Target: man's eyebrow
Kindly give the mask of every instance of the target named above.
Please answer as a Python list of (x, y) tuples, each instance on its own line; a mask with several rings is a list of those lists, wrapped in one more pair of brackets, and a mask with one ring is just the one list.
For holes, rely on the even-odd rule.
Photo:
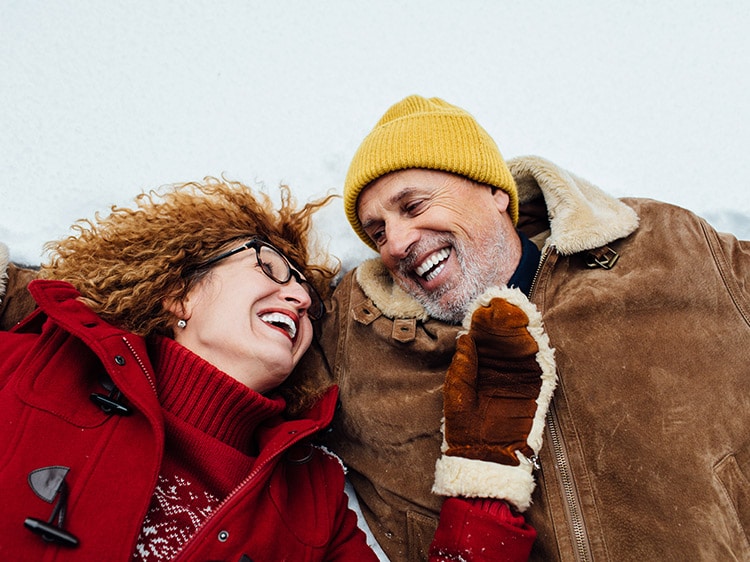
[[(400, 202), (400, 201), (408, 197), (413, 193), (419, 189), (413, 186), (407, 186), (386, 200), (386, 207), (397, 206)], [(373, 226), (384, 222), (380, 219), (368, 219), (364, 221), (361, 221), (362, 227), (365, 230)]]
[(407, 186), (392, 196), (388, 201), (389, 204), (397, 204), (401, 200), (409, 196), (414, 192), (419, 189), (415, 186)]
[(374, 219), (370, 219), (362, 223), (362, 229), (366, 231), (375, 225), (379, 224), (377, 223), (381, 223), (384, 221)]

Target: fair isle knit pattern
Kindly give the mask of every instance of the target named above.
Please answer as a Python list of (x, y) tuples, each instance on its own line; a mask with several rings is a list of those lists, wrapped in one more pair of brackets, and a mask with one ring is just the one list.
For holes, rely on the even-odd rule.
[(182, 546), (197, 530), (219, 503), (219, 499), (207, 491), (193, 485), (191, 481), (176, 475), (168, 477), (160, 475), (136, 547), (133, 559), (145, 562), (167, 561), (174, 558)]

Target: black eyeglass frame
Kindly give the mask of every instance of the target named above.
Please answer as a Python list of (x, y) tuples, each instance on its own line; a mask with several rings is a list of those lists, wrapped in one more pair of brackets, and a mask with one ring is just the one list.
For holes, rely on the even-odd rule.
[[(260, 238), (253, 238), (240, 246), (222, 253), (204, 262), (195, 268), (197, 270), (206, 269), (220, 261), (232, 256), (243, 251), (251, 249), (255, 250), (255, 254), (258, 265), (265, 275), (276, 283), (283, 285), (289, 282), (292, 278), (306, 290), (311, 299), (311, 304), (307, 311), (308, 316), (314, 321), (320, 320), (325, 315), (325, 306), (322, 298), (312, 284), (306, 280), (293, 264), (293, 262), (279, 249), (270, 243)], [(288, 275), (285, 279), (281, 279), (272, 274), (267, 268), (260, 258), (260, 247), (266, 247), (280, 256), (287, 267)]]

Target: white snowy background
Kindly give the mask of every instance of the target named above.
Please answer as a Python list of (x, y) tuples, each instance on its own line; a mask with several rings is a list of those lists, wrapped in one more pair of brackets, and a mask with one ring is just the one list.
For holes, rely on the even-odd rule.
[[(275, 192), (279, 182), (290, 185), (301, 202), (341, 188), (348, 164), (360, 141), (391, 104), (412, 93), (441, 97), (470, 111), (496, 140), (506, 158), (527, 154), (542, 155), (614, 194), (653, 197), (685, 206), (708, 218), (717, 228), (750, 239), (750, 1), (577, 1), (431, 0), (399, 1), (111, 0), (0, 0), (0, 239), (10, 246), (12, 260), (39, 263), (44, 242), (68, 234), (71, 223), (115, 203), (128, 203), (137, 192), (170, 183), (221, 175)], [(330, 248), (348, 267), (372, 253), (349, 231), (338, 199), (317, 221)]]
[[(289, 184), (302, 202), (341, 189), (348, 162), (362, 139), (391, 104), (412, 93), (441, 97), (470, 111), (496, 140), (506, 158), (533, 153), (556, 162), (613, 194), (652, 197), (685, 206), (708, 218), (717, 228), (750, 239), (750, 3), (745, 0), (518, 1), (510, 0), (342, 0), (338, 1), (232, 0), (0, 0), (0, 239), (10, 246), (12, 260), (35, 264), (42, 260), (42, 243), (65, 235), (75, 220), (131, 200), (136, 193), (165, 184), (222, 175), (275, 192), (279, 182)], [(317, 221), (331, 252), (342, 258), (346, 269), (372, 253), (350, 232), (338, 199)]]

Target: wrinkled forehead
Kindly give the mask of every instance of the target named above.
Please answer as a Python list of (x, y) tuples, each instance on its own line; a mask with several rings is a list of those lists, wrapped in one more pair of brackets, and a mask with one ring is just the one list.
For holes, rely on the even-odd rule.
[(464, 187), (481, 185), (465, 177), (450, 172), (428, 169), (414, 168), (391, 172), (378, 178), (366, 186), (359, 195), (356, 208), (358, 217), (363, 224), (368, 220), (373, 219), (369, 215), (396, 208), (406, 199), (420, 195), (428, 196), (442, 192), (446, 195), (458, 194), (459, 190)]
[(392, 173), (381, 177), (372, 182), (365, 187), (360, 194), (357, 200), (357, 214), (363, 224), (374, 215), (378, 215), (384, 210), (395, 206), (404, 196), (405, 191)]

